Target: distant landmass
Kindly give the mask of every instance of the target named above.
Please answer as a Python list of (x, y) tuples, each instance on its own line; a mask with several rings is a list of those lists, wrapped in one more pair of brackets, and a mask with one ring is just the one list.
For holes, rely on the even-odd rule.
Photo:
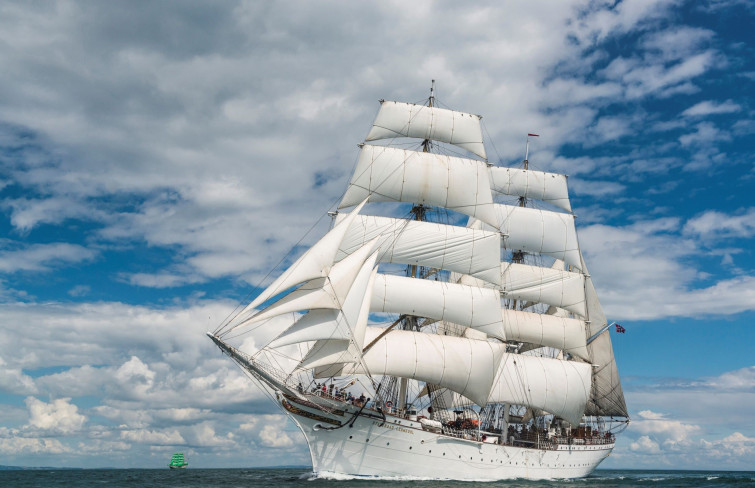
[(70, 467), (54, 467), (42, 466), (38, 467), (20, 466), (12, 466), (0, 465), (0, 470), (79, 470), (84, 468)]

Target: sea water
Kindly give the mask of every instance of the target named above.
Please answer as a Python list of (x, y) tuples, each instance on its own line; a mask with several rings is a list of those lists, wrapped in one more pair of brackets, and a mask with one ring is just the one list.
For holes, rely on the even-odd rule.
[[(308, 469), (203, 469), (190, 468), (181, 470), (155, 469), (136, 469), (64, 470), (52, 469), (0, 471), (0, 488), (55, 487), (78, 488), (88, 487), (108, 487), (253, 488), (318, 488), (322, 487), (355, 488), (458, 488), (473, 486), (479, 483), (442, 480), (397, 479), (385, 480), (331, 476), (315, 476)], [(641, 487), (664, 488), (692, 488), (755, 487), (755, 472), (672, 471), (614, 470), (597, 470), (589, 477), (576, 480), (558, 480), (538, 481), (516, 480), (485, 482), (484, 488), (619, 488)]]

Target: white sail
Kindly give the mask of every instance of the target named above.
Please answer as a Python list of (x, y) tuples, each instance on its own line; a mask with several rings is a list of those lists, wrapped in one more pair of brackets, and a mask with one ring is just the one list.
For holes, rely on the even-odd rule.
[(366, 198), (371, 202), (405, 202), (446, 208), (477, 218), (491, 225), (496, 225), (497, 221), (492, 202), (492, 197), (487, 166), (481, 161), (382, 146), (363, 145), (355, 170), (339, 208), (344, 208), (356, 205)]
[(242, 317), (270, 298), (293, 286), (313, 279), (326, 277), (335, 261), (335, 257), (344, 236), (356, 216), (366, 203), (366, 198), (346, 217), (309, 249), (292, 265), (287, 269), (248, 305), (237, 316)]
[(381, 312), (405, 314), (447, 321), (470, 327), (500, 326), (501, 322), (500, 293), (495, 290), (437, 281), (378, 274), (372, 291), (371, 312)]
[[(362, 351), (365, 345), (365, 337), (369, 312), (371, 296), (368, 291), (373, 287), (378, 268), (374, 268), (370, 274), (363, 301), (355, 324), (349, 324), (351, 337), (347, 339), (318, 339), (297, 367), (304, 369), (315, 369), (315, 375), (318, 368), (322, 372), (323, 368), (332, 375), (341, 374), (337, 370), (339, 363), (342, 369), (343, 363), (357, 363), (362, 361)], [(374, 260), (370, 264), (374, 264)]]
[(536, 199), (546, 202), (570, 212), (571, 208), (568, 193), (566, 176), (560, 174), (514, 168), (498, 167), (489, 167), (491, 187), (494, 191), (502, 194)]
[(391, 101), (381, 101), (381, 106), (373, 126), (365, 140), (371, 141), (389, 138), (408, 137), (426, 139), (453, 144), (469, 151), (485, 159), (486, 154), (482, 139), (480, 124), (481, 116), (434, 107)]
[[(497, 343), (447, 336), (399, 330), (389, 332), (372, 346), (364, 355), (364, 363), (371, 375), (387, 375), (418, 380), (448, 388), (470, 399), (480, 405), (485, 405), (502, 358), (505, 345)], [(345, 367), (344, 374), (366, 374), (363, 365), (353, 364)], [(383, 329), (368, 327), (365, 342), (368, 344), (382, 333)]]
[(319, 309), (311, 310), (300, 318), (290, 327), (267, 346), (272, 347), (279, 347), (291, 344), (310, 341), (336, 339), (343, 339), (348, 340), (354, 338), (360, 313), (363, 307), (370, 308), (371, 293), (367, 287), (370, 283), (377, 256), (374, 252), (364, 263), (353, 283), (340, 309)]
[(534, 356), (506, 354), (501, 363), (497, 377), (488, 400), (492, 403), (505, 403), (521, 405), (539, 409), (559, 416), (575, 426), (579, 425), (590, 392), (591, 378), (591, 366), (588, 364)]
[(327, 277), (306, 281), (298, 288), (253, 316), (238, 323), (234, 328), (268, 319), (284, 313), (316, 309), (327, 309), (340, 310), (345, 302), (346, 297), (365, 262), (375, 250), (377, 242), (373, 240), (363, 246), (357, 251), (336, 264), (331, 268)]
[(610, 416), (629, 417), (614, 355), (609, 331), (606, 330), (587, 346), (591, 361), (595, 366), (593, 373), (593, 381), (591, 395), (585, 413), (587, 415)]
[[(629, 417), (614, 355), (609, 331), (605, 330), (588, 345), (589, 359), (596, 366), (593, 372), (593, 381), (591, 394), (586, 413), (588, 415), (595, 415)], [(588, 318), (590, 322), (590, 336), (595, 335), (608, 323), (599, 301), (592, 281), (583, 260), (582, 266), (587, 276), (585, 290)]]
[[(469, 275), (500, 286), (500, 258), (501, 238), (498, 232), (435, 223), (383, 217), (358, 215), (352, 222), (343, 238), (335, 260), (342, 259), (373, 239), (378, 238), (379, 253), (377, 261), (422, 266), (447, 270)], [(339, 214), (337, 222), (350, 217), (353, 213)]]
[(585, 360), (589, 358), (586, 346), (585, 322), (582, 320), (508, 309), (501, 309), (501, 323), (475, 328), (493, 337), (503, 340), (509, 340), (528, 343), (537, 346), (553, 347), (562, 350)]
[(585, 297), (585, 281), (584, 274), (555, 269), (516, 263), (501, 263), (503, 296), (509, 298), (547, 304), (565, 309), (581, 316), (586, 316)]
[(574, 219), (572, 215), (517, 206), (494, 204), (499, 219), (497, 227), (504, 235), (504, 244), (507, 249), (514, 250), (520, 250), (548, 255), (561, 260), (574, 267), (580, 269), (582, 265), (574, 223)]

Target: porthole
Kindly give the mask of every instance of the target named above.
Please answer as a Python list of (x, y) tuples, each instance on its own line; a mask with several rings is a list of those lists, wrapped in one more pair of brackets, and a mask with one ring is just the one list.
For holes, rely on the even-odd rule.
[(353, 437), (354, 436), (349, 436), (349, 439), (352, 439)]
[(369, 438), (368, 439), (367, 437), (366, 442), (369, 442)]

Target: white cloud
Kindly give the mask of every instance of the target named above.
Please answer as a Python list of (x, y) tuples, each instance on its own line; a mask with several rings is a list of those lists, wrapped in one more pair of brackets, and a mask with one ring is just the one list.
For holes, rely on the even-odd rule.
[(71, 398), (61, 398), (48, 403), (39, 400), (33, 397), (27, 397), (25, 402), (29, 411), (30, 416), (28, 425), (33, 428), (56, 433), (70, 434), (80, 430), (88, 418), (78, 413), (78, 407), (70, 402)]
[(6, 362), (0, 356), (0, 390), (13, 394), (22, 395), (36, 394), (38, 390), (32, 378), (24, 373), (20, 368), (13, 368), (7, 367)]
[(283, 431), (279, 427), (275, 425), (268, 424), (260, 431), (259, 436), (262, 445), (275, 448), (288, 447), (293, 445), (292, 439)]
[[(755, 276), (738, 276), (720, 279), (714, 283), (701, 286), (703, 276), (698, 276), (696, 269), (687, 263), (686, 258), (703, 253), (696, 241), (679, 237), (678, 232), (680, 225), (678, 221), (667, 219), (644, 221), (625, 227), (611, 227), (604, 225), (593, 225), (580, 229), (580, 240), (584, 245), (591, 272), (603, 305), (609, 315), (618, 320), (646, 320), (664, 317), (699, 317), (714, 314), (733, 314), (755, 309)], [(636, 307), (636, 303), (643, 303), (644, 307)]]
[(713, 143), (720, 141), (727, 141), (731, 139), (731, 136), (727, 133), (718, 129), (716, 126), (708, 122), (703, 122), (696, 125), (695, 132), (690, 132), (679, 137), (680, 144), (685, 147), (692, 146), (701, 146), (705, 147), (709, 146)]
[[(74, 264), (91, 260), (95, 258), (96, 252), (79, 245), (66, 243), (53, 243), (49, 244), (34, 244), (21, 249), (0, 249), (0, 272), (11, 273), (22, 271), (48, 272), (60, 266), (69, 266)], [(0, 245), (9, 246), (10, 242), (6, 240), (5, 242), (0, 241)]]
[(741, 110), (741, 106), (735, 103), (731, 100), (727, 100), (723, 102), (719, 103), (707, 100), (698, 103), (682, 112), (682, 116), (692, 117), (695, 116), (703, 116), (713, 114), (721, 114), (734, 113)]
[(121, 431), (121, 438), (130, 442), (154, 445), (181, 445), (185, 443), (185, 441), (181, 435), (176, 430), (168, 429), (158, 430), (160, 431), (152, 430), (140, 429), (138, 430), (127, 430)]
[(734, 215), (728, 215), (722, 212), (715, 210), (709, 210), (698, 216), (691, 219), (685, 224), (684, 229), (685, 234), (696, 236), (708, 240), (722, 239), (739, 237), (740, 238), (750, 238), (755, 236), (755, 208), (750, 208), (745, 211), (739, 212)]
[(631, 428), (633, 430), (646, 435), (651, 434), (662, 437), (666, 442), (668, 440), (677, 442), (688, 439), (690, 435), (698, 432), (702, 429), (697, 425), (686, 424), (680, 421), (667, 419), (665, 415), (649, 411), (643, 411), (638, 413), (640, 418), (632, 421)]
[(10, 437), (11, 438), (0, 437), (0, 452), (10, 456), (27, 453), (32, 454), (39, 454), (43, 453), (52, 454), (72, 453), (72, 449), (66, 446), (59, 439), (45, 438)]
[(660, 447), (657, 442), (654, 441), (647, 436), (642, 436), (637, 441), (630, 443), (630, 450), (644, 452), (642, 453), (656, 454), (660, 452)]

